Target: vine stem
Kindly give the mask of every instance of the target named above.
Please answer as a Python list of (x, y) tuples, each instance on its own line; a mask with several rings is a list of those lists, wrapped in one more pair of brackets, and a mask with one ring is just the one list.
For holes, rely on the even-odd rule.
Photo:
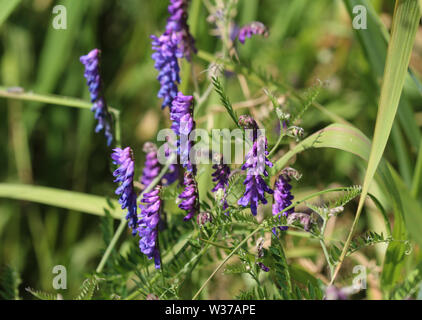
[(235, 247), (231, 253), (222, 261), (203, 284), (193, 297), (192, 300), (195, 300), (207, 285), (209, 282), (214, 276), (223, 266), (236, 252), (242, 245), (246, 243), (249, 239), (263, 228), (262, 226), (259, 226)]
[[(122, 216), (120, 224), (108, 246), (96, 270), (97, 273), (100, 273), (103, 269), (108, 259), (118, 240), (125, 229), (126, 223), (126, 216)], [(146, 193), (152, 190), (157, 184), (168, 170), (169, 167), (173, 162), (175, 158), (174, 152), (170, 157), (166, 164), (160, 172), (160, 173), (148, 186), (138, 197), (138, 199), (143, 197), (142, 196)]]
[(332, 263), (331, 262), (329, 254), (324, 240), (324, 235), (327, 223), (328, 217), (326, 216), (321, 218), (323, 218), (323, 224), (321, 228), (321, 237), (319, 240), (325, 257), (329, 266), (330, 272), (330, 277), (332, 280), (334, 269), (334, 267)]
[(276, 143), (270, 151), (268, 155), (268, 158), (270, 158), (277, 150), (279, 146), (282, 141), (282, 140), (285, 135), (283, 127), (283, 124), (280, 120), (280, 135)]

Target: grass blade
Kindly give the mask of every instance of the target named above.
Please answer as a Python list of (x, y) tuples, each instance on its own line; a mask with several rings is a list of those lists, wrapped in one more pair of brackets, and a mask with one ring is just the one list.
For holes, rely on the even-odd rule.
[(359, 203), (354, 222), (353, 224), (331, 282), (333, 283), (340, 269), (348, 249), (366, 198), (369, 188), (382, 157), (393, 123), (397, 110), (409, 63), (420, 15), (417, 0), (397, 0), (394, 13), (392, 29), (392, 33), (388, 49), (387, 57), (379, 103), (377, 118), (372, 146)]
[(117, 201), (104, 198), (99, 196), (86, 194), (78, 192), (57, 189), (46, 187), (30, 185), (16, 184), (0, 183), (0, 198), (5, 198), (28, 201), (49, 205), (96, 215), (103, 216), (105, 215), (104, 210), (109, 210), (112, 217), (119, 219), (124, 215)]
[(0, 28), (2, 25), (13, 11), (18, 5), (21, 1), (22, 0), (0, 0)]

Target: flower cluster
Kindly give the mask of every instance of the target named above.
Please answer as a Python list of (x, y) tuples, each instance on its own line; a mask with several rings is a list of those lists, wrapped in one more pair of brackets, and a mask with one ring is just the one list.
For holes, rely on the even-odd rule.
[[(291, 190), (292, 186), (290, 184), (291, 178), (287, 175), (281, 174), (277, 179), (274, 185), (274, 202), (272, 208), (272, 213), (274, 216), (279, 214), (283, 210), (291, 205), (294, 197), (291, 194)], [(294, 208), (293, 207), (288, 210), (283, 212), (282, 215), (286, 217), (290, 214), (294, 212)], [(283, 231), (289, 228), (285, 226), (279, 226), (278, 228)], [(276, 231), (274, 227), (273, 232), (276, 235)]]
[(220, 162), (217, 164), (215, 164), (211, 167), (215, 170), (212, 174), (213, 179), (212, 180), (212, 181), (217, 183), (216, 184), (212, 190), (212, 192), (217, 192), (218, 190), (222, 190), (224, 194), (222, 199), (221, 200), (223, 211), (227, 209), (228, 207), (226, 191), (229, 181), (230, 171), (230, 167), (226, 164), (223, 162), (223, 158), (221, 154), (220, 157)]
[(121, 205), (122, 209), (127, 209), (128, 211), (126, 218), (129, 222), (128, 221), (129, 226), (132, 230), (132, 234), (136, 236), (137, 217), (137, 203), (136, 205), (137, 196), (134, 190), (133, 184), (134, 168), (134, 164), (133, 155), (132, 151), (130, 147), (126, 147), (125, 149), (117, 148), (112, 151), (114, 151), (111, 156), (113, 163), (119, 166), (113, 173), (113, 176), (117, 178), (113, 181), (121, 183), (114, 193), (120, 195), (119, 202)]
[(157, 97), (163, 99), (162, 108), (170, 106), (174, 98), (176, 97), (178, 89), (178, 85), (180, 82), (180, 69), (176, 55), (177, 45), (171, 34), (165, 33), (159, 37), (153, 35), (151, 36), (152, 42), (152, 48), (155, 52), (151, 55), (155, 62), (154, 66), (159, 72), (157, 79), (160, 83), (160, 88)]
[(268, 30), (266, 26), (262, 23), (257, 21), (254, 21), (240, 28), (238, 35), (239, 43), (240, 41), (243, 45), (245, 43), (245, 39), (247, 38), (251, 38), (253, 34), (254, 35), (261, 35), (265, 37), (268, 37)]
[(195, 47), (195, 41), (190, 33), (189, 28), (187, 21), (188, 16), (187, 14), (188, 0), (170, 0), (170, 6), (169, 4), (168, 9), (170, 16), (167, 22), (166, 30), (174, 34), (175, 34), (176, 42), (178, 47), (176, 54), (178, 58), (185, 57), (189, 62), (191, 59), (191, 53), (197, 51)]
[(111, 115), (108, 111), (104, 96), (102, 90), (102, 86), (100, 72), (100, 56), (101, 52), (97, 49), (94, 49), (86, 55), (80, 57), (81, 63), (85, 66), (85, 70), (84, 75), (87, 81), (87, 84), (89, 88), (91, 99), (93, 105), (91, 110), (94, 112), (94, 115), (98, 122), (98, 123), (94, 131), (98, 132), (104, 129), (104, 131), (107, 141), (107, 145), (110, 146), (113, 139), (112, 130), (112, 119)]
[(192, 171), (195, 176), (196, 173), (196, 166), (193, 165), (190, 158), (190, 153), (192, 146), (193, 142), (189, 140), (189, 136), (192, 131), (195, 127), (195, 123), (193, 119), (193, 112), (192, 107), (193, 97), (184, 95), (179, 91), (177, 95), (173, 101), (172, 105), (170, 109), (170, 118), (172, 121), (172, 125), (171, 127), (177, 136), (179, 136), (179, 140), (177, 141), (178, 153), (180, 157), (181, 162), (188, 171)]
[(268, 186), (264, 179), (268, 174), (266, 167), (272, 167), (272, 164), (267, 157), (268, 153), (267, 148), (267, 141), (264, 135), (259, 135), (254, 142), (252, 147), (246, 155), (245, 162), (242, 167), (242, 170), (246, 170), (246, 177), (244, 184), (246, 187), (243, 197), (238, 200), (238, 204), (247, 207), (249, 204), (253, 215), (257, 215), (257, 208), (260, 202), (264, 204), (268, 203), (265, 197), (265, 193), (273, 194), (273, 190)]
[(154, 66), (159, 72), (158, 79), (161, 87), (157, 96), (163, 99), (162, 107), (171, 106), (172, 101), (176, 97), (180, 80), (180, 69), (178, 59), (184, 57), (189, 61), (191, 57), (191, 52), (196, 52), (194, 44), (194, 40), (189, 31), (187, 20), (187, 10), (188, 0), (170, 0), (170, 4), (168, 8), (170, 15), (168, 19), (165, 32), (159, 37), (152, 35), (152, 47), (154, 51), (152, 57), (155, 62)]
[[(143, 150), (146, 154), (146, 157), (142, 174), (140, 181), (142, 185), (143, 189), (147, 188), (152, 182), (155, 178), (157, 178), (162, 167), (159, 162), (158, 157), (158, 152), (157, 147), (154, 143), (150, 142), (146, 142), (144, 145)], [(175, 164), (170, 164), (167, 173), (162, 177), (161, 182), (162, 185), (170, 185), (178, 179), (179, 173), (178, 166)], [(168, 143), (164, 144), (165, 151), (165, 155), (167, 158), (170, 154), (170, 148), (168, 147)]]
[(140, 206), (139, 206), (141, 210), (137, 227), (137, 231), (140, 237), (139, 244), (140, 250), (150, 259), (154, 258), (155, 268), (158, 269), (161, 267), (161, 262), (158, 244), (158, 226), (160, 219), (161, 201), (160, 196), (161, 186), (157, 185), (154, 190), (143, 195)]
[[(264, 244), (264, 238), (260, 237), (257, 242), (257, 255), (259, 260), (262, 260), (264, 257), (264, 252), (263, 248)], [(262, 261), (258, 261), (257, 264), (264, 272), (269, 272), (270, 268), (265, 265)]]
[(178, 207), (183, 210), (187, 211), (187, 215), (184, 218), (185, 221), (190, 220), (199, 210), (199, 199), (197, 186), (196, 182), (192, 173), (187, 170), (184, 175), (184, 182), (185, 188), (183, 192), (178, 196), (182, 200)]

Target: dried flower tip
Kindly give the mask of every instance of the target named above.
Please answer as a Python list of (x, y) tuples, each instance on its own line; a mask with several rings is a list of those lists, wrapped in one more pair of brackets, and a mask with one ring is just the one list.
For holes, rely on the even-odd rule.
[(325, 300), (348, 300), (348, 294), (343, 289), (335, 287), (336, 286), (332, 285), (326, 288), (325, 296)]
[(304, 133), (304, 129), (300, 127), (296, 126), (292, 126), (288, 128), (288, 134), (289, 134), (297, 140), (298, 140), (303, 137)]
[(309, 232), (313, 223), (313, 222), (310, 215), (306, 213), (295, 213), (297, 212), (290, 214), (287, 218), (287, 224), (293, 225), (295, 221), (296, 222), (299, 222), (303, 227), (305, 231)]
[(343, 206), (339, 206), (331, 209), (329, 209), (329, 213), (327, 214), (332, 215), (336, 215), (344, 211), (344, 207)]
[(199, 226), (200, 227), (204, 226), (208, 223), (212, 223), (212, 215), (208, 212), (201, 212), (197, 217), (197, 223)]
[(238, 119), (238, 124), (245, 129), (258, 129), (258, 126), (256, 122), (251, 116), (247, 115), (240, 115)]
[(157, 295), (153, 294), (149, 294), (146, 296), (146, 300), (159, 300), (159, 297)]
[(293, 178), (298, 181), (299, 180), (301, 179), (302, 175), (301, 173), (300, 173), (295, 169), (291, 167), (287, 167), (282, 170), (282, 174), (290, 178)]
[(282, 109), (278, 107), (274, 110), (276, 110), (277, 117), (278, 117), (280, 121), (288, 121), (290, 119), (291, 115), (289, 113), (282, 111)]
[(259, 238), (258, 239), (256, 245), (257, 246), (258, 258), (263, 258), (264, 254), (263, 247), (264, 243), (264, 239), (265, 238), (261, 237)]

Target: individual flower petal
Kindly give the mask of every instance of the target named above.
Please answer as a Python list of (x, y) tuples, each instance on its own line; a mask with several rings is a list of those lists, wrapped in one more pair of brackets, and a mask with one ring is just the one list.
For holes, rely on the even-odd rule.
[(267, 148), (267, 141), (264, 135), (259, 135), (252, 147), (246, 155), (245, 162), (242, 167), (242, 170), (246, 171), (246, 178), (243, 184), (246, 186), (244, 196), (238, 200), (238, 204), (242, 206), (250, 205), (251, 211), (253, 215), (257, 215), (257, 210), (259, 203), (266, 204), (265, 193), (273, 194), (273, 190), (268, 186), (263, 177), (267, 177), (268, 173), (266, 167), (272, 167), (272, 164), (267, 157), (268, 153)]

